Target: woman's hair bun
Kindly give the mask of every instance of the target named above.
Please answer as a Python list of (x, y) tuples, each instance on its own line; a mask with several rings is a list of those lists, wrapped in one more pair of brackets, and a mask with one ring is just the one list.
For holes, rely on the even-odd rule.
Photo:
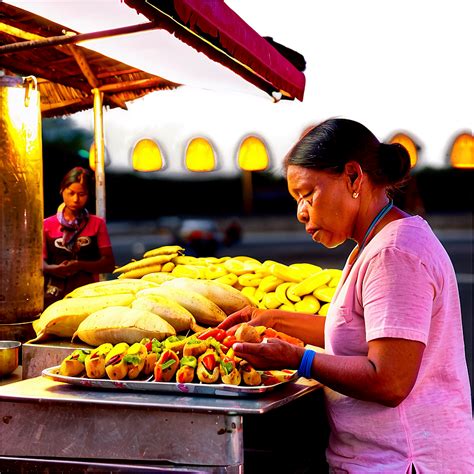
[(408, 178), (411, 166), (409, 153), (405, 147), (398, 143), (394, 143), (390, 144), (380, 143), (379, 156), (380, 175), (379, 177), (381, 181), (385, 179), (385, 184), (394, 187), (396, 187), (404, 183)]

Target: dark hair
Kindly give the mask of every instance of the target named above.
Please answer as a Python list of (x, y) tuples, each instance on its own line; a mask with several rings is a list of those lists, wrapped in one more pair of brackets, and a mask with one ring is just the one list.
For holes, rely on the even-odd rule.
[(79, 183), (86, 187), (89, 195), (93, 193), (94, 187), (93, 185), (94, 181), (94, 176), (91, 171), (81, 167), (75, 167), (68, 172), (64, 177), (61, 182), (60, 187), (60, 194), (73, 183)]
[(330, 172), (336, 174), (343, 173), (346, 162), (353, 161), (358, 162), (363, 170), (375, 185), (391, 189), (397, 188), (407, 180), (410, 172), (410, 158), (407, 149), (399, 144), (385, 144), (380, 142), (371, 131), (361, 124), (352, 120), (337, 118), (327, 120), (307, 130), (293, 147), (284, 159), (284, 169), (286, 174), (288, 166), (293, 165)]

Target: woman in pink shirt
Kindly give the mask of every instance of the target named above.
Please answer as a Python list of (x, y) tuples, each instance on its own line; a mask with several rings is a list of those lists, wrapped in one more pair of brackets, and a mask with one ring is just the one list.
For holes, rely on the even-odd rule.
[(331, 433), (326, 453), (331, 472), (371, 473), (474, 473), (474, 442), (470, 388), (464, 349), (460, 305), (456, 277), (448, 255), (426, 222), (393, 206), (389, 192), (407, 180), (410, 169), (409, 154), (400, 144), (382, 144), (364, 125), (346, 119), (330, 119), (306, 131), (284, 160), (289, 192), (297, 202), (297, 217), (315, 241), (331, 249), (350, 239), (357, 243), (347, 262), (326, 317), (273, 310), (246, 308), (228, 317), (219, 327), (231, 328), (240, 322), (269, 326), (325, 349), (325, 353), (317, 353), (271, 338), (264, 344), (238, 343), (233, 346), (235, 353), (261, 368), (298, 368), (300, 375), (317, 379), (323, 384)]
[(66, 174), (60, 185), (60, 191), (63, 201), (56, 214), (45, 219), (43, 226), (43, 271), (45, 279), (45, 286), (44, 307), (63, 297), (68, 293), (78, 287), (98, 280), (99, 274), (112, 272), (115, 266), (115, 262), (105, 220), (88, 212), (86, 206), (93, 185), (93, 175), (90, 171), (80, 167), (75, 167)]

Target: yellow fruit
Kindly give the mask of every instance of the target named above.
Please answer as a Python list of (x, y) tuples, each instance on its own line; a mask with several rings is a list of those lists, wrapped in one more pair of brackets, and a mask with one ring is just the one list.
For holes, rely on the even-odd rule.
[(147, 281), (156, 283), (158, 285), (164, 282), (175, 278), (174, 276), (169, 273), (161, 271), (162, 272), (155, 272), (144, 275), (140, 280), (133, 280), (136, 281)]
[(207, 267), (204, 272), (205, 277), (207, 280), (211, 280), (224, 276), (228, 274), (228, 272), (222, 264), (212, 264), (208, 266)]
[(336, 288), (331, 288), (327, 286), (323, 286), (321, 287), (316, 289), (313, 294), (320, 301), (329, 303), (331, 302), (335, 292)]
[(282, 304), (276, 296), (275, 292), (270, 292), (265, 294), (262, 301), (266, 308), (271, 309), (275, 309), (277, 308)]
[(257, 306), (259, 301), (259, 300), (255, 298), (255, 296), (256, 288), (254, 287), (249, 286), (242, 288), (241, 292), (250, 302), (253, 306)]
[(178, 278), (185, 277), (190, 278), (197, 279), (201, 278), (205, 271), (205, 267), (195, 265), (187, 264), (177, 264), (170, 274)]
[(177, 254), (184, 252), (184, 248), (178, 245), (171, 245), (169, 246), (162, 246), (148, 251), (142, 256), (145, 258), (151, 257), (159, 255), (167, 255), (176, 253)]
[(157, 265), (161, 265), (169, 261), (178, 255), (175, 252), (174, 254), (164, 255), (159, 255), (152, 257), (144, 258), (139, 260), (133, 261), (121, 267), (116, 268), (112, 273), (123, 273), (142, 268), (147, 267), (155, 266)]
[(164, 264), (163, 263), (161, 271), (164, 272), (171, 272), (175, 267), (175, 263), (173, 262), (168, 262)]
[(320, 308), (320, 303), (317, 298), (312, 295), (305, 295), (302, 300), (294, 304), (296, 311), (304, 313), (312, 314), (316, 314)]
[(203, 325), (215, 326), (224, 320), (227, 315), (220, 307), (208, 298), (195, 291), (189, 289), (185, 289), (166, 286), (176, 281), (176, 279), (163, 283), (160, 287), (156, 288), (143, 290), (137, 294), (137, 298), (144, 295), (156, 294), (175, 301), (184, 307), (193, 315), (197, 322)]
[(288, 286), (286, 290), (286, 295), (289, 300), (293, 303), (295, 303), (301, 300), (301, 297), (293, 293), (293, 290), (297, 284), (298, 283), (291, 282), (291, 285)]
[(275, 291), (278, 286), (282, 283), (283, 283), (283, 280), (275, 276), (270, 274), (271, 275), (268, 275), (263, 278), (258, 286), (259, 290), (265, 293)]
[(331, 274), (325, 270), (319, 271), (306, 278), (301, 282), (296, 285), (292, 290), (293, 294), (300, 296), (312, 294), (315, 289), (327, 284), (332, 278)]
[(238, 283), (242, 286), (258, 287), (262, 280), (262, 278), (252, 273), (245, 273), (247, 274), (243, 274), (238, 277)]
[(322, 270), (322, 268), (316, 265), (311, 264), (307, 263), (297, 263), (289, 265), (290, 268), (293, 268), (301, 272), (303, 278), (306, 278), (313, 274), (318, 272)]
[(59, 300), (48, 306), (38, 319), (33, 322), (33, 327), (38, 337), (28, 342), (40, 341), (47, 338), (48, 335), (52, 335), (69, 338), (74, 334), (81, 322), (91, 314), (101, 309), (111, 306), (129, 306), (135, 298), (135, 294), (123, 294), (70, 298)]
[(330, 305), (330, 303), (324, 303), (320, 308), (318, 312), (318, 315), (322, 316), (326, 316), (328, 312)]
[(299, 271), (289, 267), (286, 265), (279, 263), (273, 263), (269, 268), (271, 274), (284, 281), (290, 281), (298, 283), (302, 281), (303, 279), (302, 273)]
[(92, 346), (98, 346), (106, 342), (117, 344), (122, 341), (131, 344), (139, 341), (144, 338), (156, 338), (160, 341), (176, 333), (175, 329), (161, 317), (149, 311), (120, 306), (110, 306), (93, 313), (83, 320), (73, 335), (73, 339), (77, 336), (83, 341)]
[(159, 286), (156, 283), (137, 279), (123, 279), (118, 279), (96, 282), (84, 285), (77, 288), (65, 296), (65, 298), (88, 297), (108, 295), (119, 294), (134, 294), (142, 289)]
[(341, 270), (331, 269), (326, 270), (332, 275), (332, 279), (327, 283), (328, 286), (332, 288), (337, 286), (340, 280), (342, 275), (342, 271)]
[(151, 273), (160, 272), (162, 268), (162, 264), (157, 264), (149, 266), (143, 267), (130, 270), (125, 272), (118, 276), (118, 279), (141, 279), (145, 274)]
[(286, 304), (282, 304), (278, 309), (285, 311), (295, 312), (296, 311), (294, 305), (290, 304), (291, 305)]
[(182, 255), (178, 256), (175, 256), (171, 261), (176, 265), (187, 265), (191, 264), (191, 265), (199, 263), (198, 262), (198, 258), (193, 256), (189, 256)]
[(185, 308), (174, 300), (158, 295), (149, 294), (147, 295), (137, 297), (130, 307), (149, 311), (158, 315), (170, 324), (178, 332), (186, 331), (194, 327), (196, 322), (194, 316)]
[(177, 288), (188, 291), (194, 291), (207, 298), (214, 303), (227, 314), (230, 314), (243, 308), (246, 306), (250, 305), (250, 301), (238, 290), (233, 287), (220, 282), (216, 280), (198, 280), (186, 278), (179, 278), (163, 284), (161, 288)]
[(287, 294), (287, 290), (290, 286), (294, 286), (295, 284), (291, 282), (283, 282), (278, 285), (275, 290), (275, 294), (277, 299), (279, 300), (281, 304), (285, 305), (289, 305), (293, 306), (293, 303), (288, 299)]
[(232, 273), (228, 273), (228, 274), (221, 277), (215, 279), (215, 281), (222, 282), (220, 283), (226, 284), (230, 286), (234, 286), (238, 281), (238, 277), (236, 274)]

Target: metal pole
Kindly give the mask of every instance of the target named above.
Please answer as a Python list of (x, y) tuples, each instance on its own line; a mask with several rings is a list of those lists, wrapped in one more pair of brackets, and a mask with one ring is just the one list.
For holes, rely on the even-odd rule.
[(95, 166), (96, 192), (96, 214), (105, 219), (106, 214), (105, 203), (105, 156), (104, 141), (103, 118), (103, 94), (99, 89), (96, 88), (92, 89), (94, 97), (94, 130), (95, 156), (96, 161)]

